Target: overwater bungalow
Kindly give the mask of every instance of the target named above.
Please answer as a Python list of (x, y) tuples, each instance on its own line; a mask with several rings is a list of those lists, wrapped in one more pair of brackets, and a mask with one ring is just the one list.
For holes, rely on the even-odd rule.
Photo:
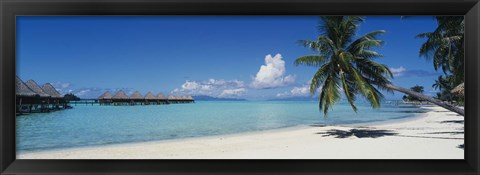
[(49, 83), (46, 84), (41, 88), (35, 81), (31, 80), (24, 82), (17, 76), (16, 77), (16, 113), (19, 114), (37, 112), (47, 112), (60, 109), (69, 107), (67, 101), (65, 101), (58, 91), (56, 91), (54, 87)]
[(167, 98), (169, 103), (177, 104), (178, 103), (192, 103), (194, 102), (193, 97), (189, 96), (179, 96), (169, 95)]
[(177, 98), (175, 96), (171, 95), (170, 94), (167, 98), (169, 104), (176, 103), (178, 103)]
[(41, 97), (51, 97), (50, 95), (43, 91), (43, 89), (33, 80), (29, 80), (25, 82), (25, 83), (30, 89)]
[(112, 99), (113, 95), (108, 91), (106, 92), (100, 96), (98, 97), (98, 101), (100, 105), (110, 105), (112, 103)]
[(149, 91), (144, 97), (145, 101), (146, 106), (147, 105), (154, 104), (158, 104), (158, 99), (157, 97), (153, 95), (153, 93)]
[(33, 80), (28, 80), (28, 81), (24, 83), (26, 84), (28, 88), (29, 88), (35, 93), (39, 96), (37, 103), (37, 105), (34, 110), (38, 110), (38, 112), (48, 112), (50, 108), (49, 109), (50, 104), (51, 96), (43, 91), (43, 89)]
[(145, 100), (143, 96), (143, 95), (140, 94), (140, 92), (136, 91), (130, 96), (130, 105), (135, 105), (139, 104), (141, 105), (145, 104)]
[(129, 96), (126, 95), (126, 93), (120, 90), (116, 94), (112, 96), (108, 91), (98, 97), (98, 102), (99, 100), (100, 105), (155, 105), (166, 104), (175, 103), (173, 104), (180, 103), (193, 103), (194, 101), (191, 96), (187, 96), (179, 97), (171, 95), (166, 98), (161, 92), (154, 96), (153, 93), (149, 92), (143, 97), (140, 92), (136, 91)]
[(194, 98), (191, 96), (187, 96), (187, 99), (188, 101), (193, 103), (194, 102)]
[(159, 92), (156, 97), (157, 97), (158, 103), (161, 104), (169, 104), (168, 100), (169, 99), (162, 94), (164, 93)]
[(129, 105), (129, 97), (121, 90), (117, 92), (112, 98), (112, 104), (115, 105)]
[(181, 103), (186, 103), (187, 101), (187, 97), (185, 96), (179, 96), (178, 99), (180, 102)]
[(42, 86), (42, 90), (47, 94), (50, 95), (51, 100), (49, 105), (51, 105), (49, 108), (56, 110), (63, 108), (67, 108), (68, 107), (68, 103), (54, 87), (49, 83), (47, 83)]
[(34, 92), (17, 76), (16, 79), (16, 112), (19, 113), (28, 113), (32, 112), (33, 105), (34, 106), (41, 105), (41, 101), (39, 96)]
[(179, 102), (182, 103), (193, 103), (194, 101), (192, 96), (180, 96), (182, 97), (178, 97)]

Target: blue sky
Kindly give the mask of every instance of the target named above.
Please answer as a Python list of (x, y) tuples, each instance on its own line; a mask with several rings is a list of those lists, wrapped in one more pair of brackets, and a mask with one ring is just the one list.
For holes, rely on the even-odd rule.
[[(144, 94), (148, 92), (181, 95), (208, 95), (218, 97), (244, 98), (254, 100), (306, 96), (307, 83), (317, 68), (302, 66), (294, 66), (293, 61), (300, 56), (314, 53), (297, 45), (296, 41), (302, 39), (315, 39), (320, 34), (317, 30), (318, 17), (314, 16), (126, 16), (121, 17), (107, 16), (80, 16), (72, 17), (50, 16), (23, 16), (17, 18), (17, 75), (24, 80), (32, 79), (41, 84), (50, 82), (62, 93), (71, 92), (85, 98), (96, 97), (106, 90), (115, 91), (121, 89), (130, 92), (137, 90)], [(405, 87), (410, 87), (417, 84), (424, 86), (427, 94), (433, 95), (432, 84), (440, 73), (434, 71), (432, 63), (418, 56), (418, 49), (425, 40), (414, 38), (419, 33), (432, 31), (437, 24), (432, 17), (415, 17), (402, 20), (395, 16), (388, 17), (368, 16), (360, 28), (358, 36), (374, 30), (387, 30), (381, 38), (385, 41), (384, 47), (376, 50), (385, 56), (375, 61), (388, 65), (396, 73), (392, 83)], [(387, 99), (400, 99), (403, 93), (385, 94)]]

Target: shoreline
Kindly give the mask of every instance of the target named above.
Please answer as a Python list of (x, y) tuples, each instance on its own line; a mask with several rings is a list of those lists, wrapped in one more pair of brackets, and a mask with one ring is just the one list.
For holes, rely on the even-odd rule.
[[(453, 125), (441, 122), (456, 119), (463, 119), (463, 117), (453, 116), (451, 112), (444, 112), (438, 107), (421, 107), (429, 110), (425, 113), (415, 114), (411, 117), (382, 121), (342, 125), (303, 125), (259, 131), (253, 131), (233, 134), (151, 141), (90, 146), (39, 151), (26, 151), (16, 156), (21, 159), (158, 159), (252, 159), (273, 158), (286, 159), (290, 158), (311, 159), (353, 159), (384, 158), (407, 159), (411, 158), (426, 159), (463, 159), (463, 150), (455, 147), (463, 143), (463, 135), (453, 137), (448, 135), (464, 125)], [(406, 154), (397, 154), (403, 150), (401, 147), (408, 147), (404, 151), (410, 150), (421, 142), (427, 146), (421, 148), (424, 151), (438, 150), (438, 154), (421, 154), (422, 150)], [(374, 145), (384, 145), (380, 148), (376, 146), (368, 153), (357, 152), (347, 145), (360, 145), (367, 147)], [(417, 131), (433, 132), (438, 130), (439, 134), (437, 138), (424, 133), (412, 132)], [(440, 144), (451, 148), (444, 155), (445, 149), (430, 149)], [(440, 125), (434, 125), (430, 122), (436, 119), (441, 119)], [(331, 149), (344, 152), (344, 154), (330, 153)], [(371, 135), (366, 137), (354, 132), (359, 130), (364, 134)], [(385, 150), (385, 154), (375, 153), (379, 150)], [(418, 128), (410, 131), (407, 126)], [(396, 145), (390, 145), (395, 142), (400, 142)], [(390, 151), (384, 149), (392, 147)], [(392, 154), (387, 152), (397, 152)]]
[(116, 145), (121, 146), (127, 146), (137, 144), (160, 143), (166, 143), (180, 141), (188, 141), (194, 139), (208, 139), (222, 137), (230, 137), (246, 135), (257, 134), (273, 133), (285, 131), (292, 131), (302, 129), (306, 129), (312, 127), (318, 126), (347, 127), (363, 127), (377, 125), (384, 125), (392, 123), (406, 122), (420, 118), (424, 117), (424, 113), (412, 113), (411, 116), (398, 119), (392, 119), (380, 121), (364, 122), (359, 123), (343, 124), (322, 124), (316, 123), (291, 126), (270, 129), (251, 131), (246, 131), (238, 133), (223, 134), (194, 137), (188, 137), (167, 139), (159, 140), (141, 141), (137, 141), (122, 143), (111, 143), (100, 145), (90, 145), (74, 147), (49, 148), (45, 149), (20, 151), (24, 154), (28, 154), (42, 152), (51, 152), (64, 151), (84, 149), (90, 149), (100, 147), (112, 146)]

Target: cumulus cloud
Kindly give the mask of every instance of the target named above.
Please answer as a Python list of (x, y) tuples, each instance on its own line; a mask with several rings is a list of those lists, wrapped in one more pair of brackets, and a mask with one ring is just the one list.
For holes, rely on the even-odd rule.
[(401, 66), (398, 68), (390, 68), (390, 70), (392, 73), (394, 77), (402, 77), (400, 76), (409, 77), (413, 76), (416, 77), (425, 77), (434, 76), (438, 76), (439, 74), (435, 72), (431, 72), (423, 70), (408, 70), (405, 68)]
[(279, 93), (277, 93), (276, 97), (305, 97), (310, 96), (310, 82), (307, 82), (307, 83), (300, 86), (296, 86), (291, 89), (290, 91)]
[(181, 95), (206, 95), (216, 97), (238, 97), (242, 95), (246, 92), (245, 86), (243, 81), (235, 80), (226, 81), (226, 80), (209, 79), (204, 81), (187, 81), (181, 85), (181, 87), (173, 90), (170, 94)]
[(273, 58), (270, 54), (265, 57), (265, 65), (262, 65), (254, 78), (253, 82), (251, 84), (251, 88), (263, 89), (274, 88), (284, 86), (295, 82), (295, 76), (291, 75), (285, 75), (286, 70), (285, 69), (285, 62), (282, 58), (281, 54), (276, 54)]
[(242, 96), (246, 91), (246, 89), (244, 88), (238, 88), (236, 89), (227, 89), (223, 90), (221, 94), (220, 93), (220, 97), (235, 97)]
[(405, 68), (401, 66), (402, 67), (396, 68), (390, 68), (390, 70), (394, 77), (401, 76), (406, 72), (406, 69)]
[(290, 92), (293, 96), (298, 96), (298, 95), (302, 96), (309, 95), (310, 91), (310, 89), (309, 85), (305, 85), (307, 86), (298, 87), (294, 87)]

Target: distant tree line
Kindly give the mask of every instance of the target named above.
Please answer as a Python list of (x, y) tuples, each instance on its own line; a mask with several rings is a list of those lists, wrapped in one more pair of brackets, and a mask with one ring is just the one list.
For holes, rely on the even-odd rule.
[(64, 99), (68, 101), (77, 101), (81, 99), (72, 93), (68, 93), (64, 95)]
[[(405, 101), (410, 102), (422, 102), (425, 101), (421, 99), (414, 96), (406, 95), (405, 95), (401, 98)], [(414, 91), (415, 92), (422, 93), (422, 95), (424, 91), (424, 87), (422, 86), (417, 85), (415, 86), (410, 88), (410, 90)]]

